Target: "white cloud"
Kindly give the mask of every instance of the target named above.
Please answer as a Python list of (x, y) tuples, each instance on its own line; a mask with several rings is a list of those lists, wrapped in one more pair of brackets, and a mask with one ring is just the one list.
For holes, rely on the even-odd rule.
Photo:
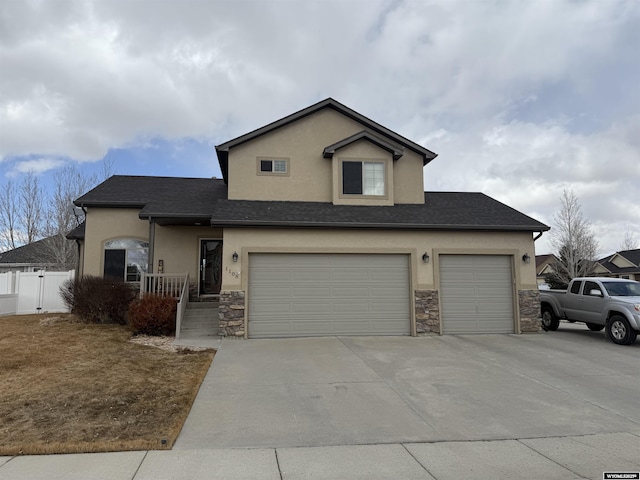
[(15, 176), (19, 173), (28, 173), (41, 174), (62, 166), (66, 163), (60, 159), (44, 158), (39, 158), (17, 162), (9, 173), (9, 176)]
[(218, 144), (329, 96), (441, 154), (425, 171), (428, 189), (481, 190), (548, 223), (564, 184), (575, 190), (608, 249), (618, 247), (617, 230), (626, 222), (633, 230), (640, 222), (638, 206), (623, 203), (638, 196), (640, 136), (640, 66), (638, 62), (640, 5), (636, 0), (503, 2), (458, 0), (436, 1), (234, 1), (99, 2), (79, 0), (37, 1), (7, 0), (0, 7), (0, 158), (9, 170), (37, 158), (69, 158), (76, 161), (95, 161), (110, 149), (138, 147), (150, 138), (179, 142), (191, 137)]
[[(455, 133), (438, 131), (431, 135), (430, 145), (441, 154), (425, 170), (426, 189), (441, 190), (481, 191), (552, 226), (552, 214), (559, 209), (559, 198), (564, 188), (570, 188), (576, 193), (586, 217), (592, 220), (595, 233), (599, 239), (604, 253), (617, 249), (627, 229), (640, 231), (640, 203), (636, 201), (640, 176), (640, 150), (637, 145), (638, 137), (629, 135), (633, 131), (640, 133), (640, 115), (629, 118), (605, 131), (590, 135), (571, 134), (563, 124), (550, 123), (539, 125), (517, 122), (507, 124), (485, 125), (471, 132)], [(541, 241), (541, 248), (550, 248), (545, 241)]]

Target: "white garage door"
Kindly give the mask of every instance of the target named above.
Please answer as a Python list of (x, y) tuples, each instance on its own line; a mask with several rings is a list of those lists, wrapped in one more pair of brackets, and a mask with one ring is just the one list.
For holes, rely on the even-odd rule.
[(510, 256), (474, 255), (440, 255), (440, 291), (442, 332), (446, 334), (505, 333), (514, 333), (514, 296), (512, 282), (512, 262)]
[(409, 257), (404, 255), (320, 254), (249, 254), (249, 288), (248, 334), (252, 338), (345, 335), (410, 335)]

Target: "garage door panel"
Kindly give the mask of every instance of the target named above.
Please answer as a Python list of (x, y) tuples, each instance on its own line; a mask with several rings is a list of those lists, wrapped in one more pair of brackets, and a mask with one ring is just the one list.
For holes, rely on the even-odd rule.
[(279, 284), (271, 284), (266, 288), (262, 291), (258, 292), (258, 297), (261, 298), (275, 298), (273, 297), (280, 298), (287, 297), (290, 295), (291, 287), (287, 285)]
[(339, 335), (406, 335), (410, 333), (410, 307), (408, 255), (312, 254), (250, 254), (249, 259), (249, 336), (253, 338), (270, 337)]
[(382, 302), (394, 302), (394, 298), (388, 298), (396, 295), (402, 298), (401, 302), (405, 303), (406, 290), (402, 288), (394, 287), (396, 288), (374, 287), (370, 287), (370, 293), (373, 299), (380, 298)]
[(291, 292), (292, 298), (326, 298), (331, 295), (331, 286), (320, 286), (310, 285), (304, 284), (306, 285), (294, 285), (282, 291), (282, 295), (278, 295), (277, 298), (291, 298), (287, 292)]
[(334, 285), (332, 289), (332, 297), (338, 299), (346, 299), (369, 298), (369, 294), (370, 294), (368, 286), (341, 286)]
[[(510, 293), (510, 285), (503, 285), (501, 286), (478, 286), (475, 290), (475, 294), (478, 298), (479, 301), (483, 301), (483, 299), (507, 299), (511, 300), (512, 296)], [(505, 287), (509, 287), (507, 292)]]
[(262, 269), (254, 272), (253, 273), (255, 276), (256, 281), (268, 281), (273, 283), (280, 282), (286, 283), (290, 282), (291, 278), (291, 273), (287, 271), (281, 270), (274, 270), (271, 272)]
[(351, 270), (340, 267), (342, 268), (333, 271), (330, 279), (334, 282), (356, 283), (365, 282), (369, 282), (369, 272), (358, 269), (356, 270)]
[(326, 269), (319, 269), (313, 272), (296, 270), (291, 271), (290, 279), (289, 277), (285, 281), (289, 279), (295, 282), (316, 284), (319, 280), (323, 281), (327, 281), (331, 280), (331, 273)]
[[(296, 317), (300, 317), (302, 315), (313, 315), (326, 314), (331, 313), (331, 306), (325, 302), (311, 301), (299, 301), (295, 302), (291, 302), (291, 307), (289, 311), (295, 314)], [(278, 312), (277, 308), (275, 312)]]
[(460, 334), (485, 333), (514, 333), (514, 296), (513, 291), (511, 257), (495, 255), (441, 255), (440, 260), (440, 286), (442, 322), (443, 333)]

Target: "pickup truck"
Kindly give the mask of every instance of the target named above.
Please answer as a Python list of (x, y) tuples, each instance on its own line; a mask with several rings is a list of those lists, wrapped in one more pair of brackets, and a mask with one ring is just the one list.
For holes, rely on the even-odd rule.
[(599, 331), (604, 328), (608, 338), (615, 343), (621, 345), (629, 345), (634, 343), (640, 330), (640, 282), (630, 280), (611, 278), (586, 277), (573, 279), (566, 290), (540, 290), (541, 311), (543, 328), (547, 330), (554, 330), (558, 328), (560, 319), (564, 319), (574, 322), (584, 322), (590, 330)]

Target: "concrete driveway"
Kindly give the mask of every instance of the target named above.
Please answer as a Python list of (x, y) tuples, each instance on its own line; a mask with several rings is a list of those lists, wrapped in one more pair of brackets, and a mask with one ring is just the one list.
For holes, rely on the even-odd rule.
[(523, 439), (604, 433), (640, 431), (640, 342), (628, 347), (618, 346), (606, 341), (602, 332), (589, 332), (585, 326), (562, 323), (559, 331), (535, 335), (492, 335), (425, 337), (337, 337), (267, 340), (223, 341), (173, 450), (242, 447), (286, 447), (377, 444), (469, 440)]

